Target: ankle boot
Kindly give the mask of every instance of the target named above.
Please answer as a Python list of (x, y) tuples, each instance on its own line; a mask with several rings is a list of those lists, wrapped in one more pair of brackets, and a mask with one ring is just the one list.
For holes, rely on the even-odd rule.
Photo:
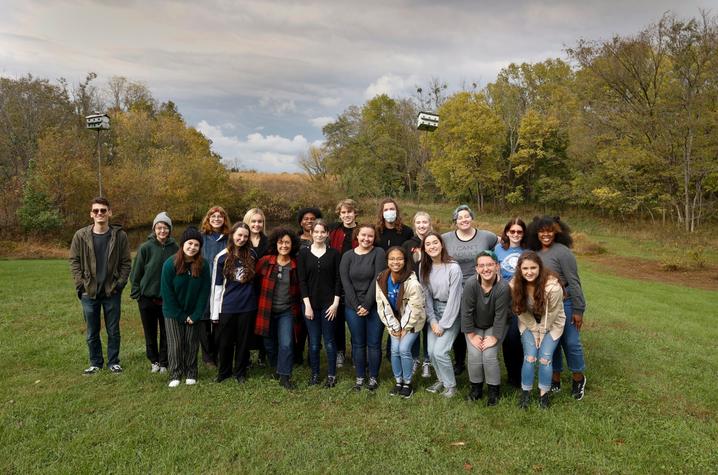
[(483, 396), (483, 382), (479, 383), (471, 383), (471, 387), (470, 392), (467, 398), (467, 400), (471, 401), (475, 401), (480, 400)]
[(542, 409), (548, 409), (550, 406), (550, 391), (549, 391), (544, 394), (540, 396), (539, 403), (539, 407)]
[(500, 398), (500, 385), (488, 385), (488, 393), (487, 406), (493, 406), (497, 405)]
[(530, 402), (531, 396), (530, 397), (531, 392), (523, 389), (520, 397), (519, 406), (522, 409), (527, 410), (529, 406)]
[(291, 381), (288, 375), (280, 375), (279, 381), (281, 386), (288, 390), (292, 390), (296, 388), (296, 387)]

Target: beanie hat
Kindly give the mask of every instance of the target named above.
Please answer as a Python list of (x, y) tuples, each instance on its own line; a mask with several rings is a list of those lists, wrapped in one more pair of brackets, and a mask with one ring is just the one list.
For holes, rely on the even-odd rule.
[(304, 207), (299, 209), (296, 216), (297, 222), (301, 227), (301, 222), (305, 214), (311, 213), (318, 219), (322, 218), (321, 210), (315, 207)]
[(161, 222), (164, 223), (170, 228), (170, 233), (172, 229), (172, 223), (171, 219), (165, 211), (163, 211), (156, 215), (156, 216), (153, 221), (152, 227), (153, 231), (156, 225), (157, 224)]
[(183, 233), (180, 239), (180, 247), (183, 247), (184, 243), (189, 240), (193, 239), (198, 241), (200, 245), (200, 250), (202, 245), (203, 241), (202, 235), (196, 227), (190, 225)]

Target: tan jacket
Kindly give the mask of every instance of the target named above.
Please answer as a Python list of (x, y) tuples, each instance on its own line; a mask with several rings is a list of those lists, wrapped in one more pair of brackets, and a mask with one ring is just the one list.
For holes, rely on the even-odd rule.
[[(90, 299), (95, 299), (97, 292), (95, 252), (93, 245), (92, 232), (93, 224), (78, 230), (72, 240), (69, 259), (71, 270), (78, 296), (85, 292)], [(124, 288), (128, 281), (131, 268), (131, 257), (128, 239), (126, 234), (119, 225), (110, 225), (111, 234), (108, 248), (107, 279), (105, 283), (105, 295), (110, 296)]]
[(401, 300), (399, 307), (400, 318), (396, 317), (383, 288), (379, 283), (379, 279), (386, 278), (387, 272), (380, 273), (376, 283), (376, 293), (377, 311), (381, 320), (389, 331), (397, 332), (403, 329), (409, 332), (419, 332), (422, 330), (426, 320), (425, 303), (425, 298), (422, 287), (414, 273), (411, 274), (409, 278), (404, 281), (399, 296)]
[(522, 335), (525, 330), (531, 331), (538, 340), (539, 347), (545, 335), (549, 333), (554, 340), (560, 338), (564, 329), (566, 318), (563, 305), (563, 288), (557, 279), (552, 278), (547, 281), (545, 290), (547, 298), (547, 303), (545, 312), (540, 322), (536, 322), (533, 314), (529, 311), (524, 312), (518, 316), (519, 320), (519, 330)]

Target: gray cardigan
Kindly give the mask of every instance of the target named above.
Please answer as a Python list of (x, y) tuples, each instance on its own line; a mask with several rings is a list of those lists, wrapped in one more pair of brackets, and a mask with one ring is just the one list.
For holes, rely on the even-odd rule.
[[(422, 282), (423, 287), (426, 300), (426, 308), (427, 322), (437, 322), (441, 328), (446, 329), (451, 328), (458, 316), (461, 302), (463, 278), (461, 269), (458, 263), (454, 262), (451, 262), (437, 265), (433, 263), (431, 271), (428, 277), (428, 282)], [(436, 315), (434, 311), (434, 300), (438, 300), (447, 303), (442, 315)]]
[[(562, 284), (568, 291), (572, 302), (573, 311), (581, 315), (585, 312), (586, 304), (578, 272), (576, 259), (573, 253), (569, 248), (562, 244), (554, 242), (548, 249), (541, 250), (538, 254), (547, 268), (557, 273)], [(566, 317), (570, 320), (572, 316), (568, 315)]]

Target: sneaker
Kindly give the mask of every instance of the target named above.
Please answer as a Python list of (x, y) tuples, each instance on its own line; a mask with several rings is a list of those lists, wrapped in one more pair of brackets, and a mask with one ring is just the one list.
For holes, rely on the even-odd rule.
[(530, 402), (531, 396), (531, 392), (526, 390), (522, 390), (522, 391), (519, 402), (519, 408), (526, 410), (528, 410), (528, 409)]
[(355, 391), (361, 391), (361, 390), (364, 385), (364, 378), (363, 378), (357, 377), (359, 378), (356, 378), (354, 386), (351, 388)]
[(395, 396), (400, 394), (402, 389), (402, 383), (398, 381), (390, 391), (389, 394), (391, 396)]
[(344, 365), (345, 361), (345, 357), (344, 352), (339, 352), (337, 353), (336, 366), (338, 368), (342, 368)]
[(160, 372), (160, 367), (159, 363), (152, 363), (151, 366), (151, 373), (156, 373)]
[(410, 399), (414, 392), (412, 387), (411, 384), (403, 384), (400, 391), (400, 396), (404, 399)]
[(551, 384), (550, 392), (552, 393), (556, 393), (560, 391), (561, 389), (561, 382), (559, 381), (552, 381)]
[(312, 374), (309, 381), (309, 385), (312, 386), (318, 385), (320, 383), (320, 379), (318, 374)]
[(332, 388), (336, 386), (336, 376), (328, 376), (326, 381), (324, 385), (325, 388)]
[(376, 378), (374, 377), (370, 377), (369, 380), (367, 387), (369, 391), (375, 391), (378, 387), (378, 382)]
[(585, 374), (581, 381), (572, 381), (572, 396), (577, 400), (582, 400), (584, 396), (585, 390), (586, 379)]
[(90, 375), (98, 373), (101, 369), (100, 367), (95, 366), (91, 366), (86, 369), (83, 372), (84, 375)]
[(185, 382), (186, 385), (195, 385), (197, 382), (197, 380), (192, 378), (187, 378)]
[(288, 390), (292, 390), (296, 389), (296, 387), (288, 375), (280, 375), (280, 385), (286, 389)]
[(435, 383), (425, 389), (429, 392), (435, 394), (440, 392), (443, 388), (443, 383), (440, 381), (436, 381)]
[(167, 367), (163, 366), (160, 366), (159, 371), (160, 374), (166, 373), (168, 371)]
[(174, 379), (170, 381), (168, 385), (170, 388), (174, 388), (180, 385), (180, 380), (176, 379)]
[(119, 374), (117, 373), (122, 373), (123, 371), (122, 367), (118, 364), (114, 364), (109, 367), (109, 369), (112, 373)]
[(422, 366), (422, 378), (423, 378), (427, 379), (431, 377), (430, 363), (431, 362), (425, 361)]
[(550, 396), (551, 392), (550, 391), (540, 396), (539, 401), (539, 408), (544, 409), (548, 409), (550, 406)]
[(413, 361), (411, 373), (412, 377), (413, 377), (421, 364), (419, 360), (418, 359), (414, 359)]
[(447, 398), (452, 398), (456, 395), (457, 391), (457, 387), (448, 387), (444, 389), (444, 391), (440, 394), (443, 396)]

